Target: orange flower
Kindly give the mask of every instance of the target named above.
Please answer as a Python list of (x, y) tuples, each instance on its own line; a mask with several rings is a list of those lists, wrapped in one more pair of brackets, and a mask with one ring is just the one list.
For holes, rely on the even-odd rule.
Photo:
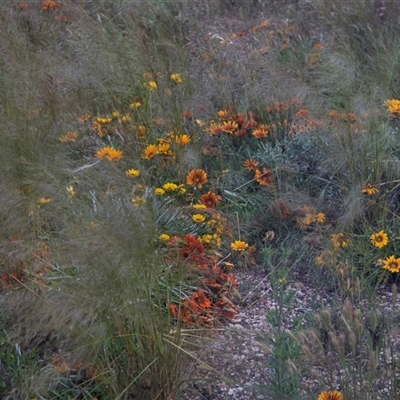
[(116, 162), (120, 160), (123, 154), (121, 150), (117, 150), (109, 146), (107, 146), (97, 151), (96, 154), (97, 158), (109, 160), (108, 161)]
[(252, 132), (252, 135), (256, 138), (258, 139), (267, 137), (269, 131), (269, 127), (267, 125), (263, 124), (256, 129)]
[(211, 307), (211, 301), (208, 299), (203, 290), (200, 290), (196, 292), (192, 292), (193, 297), (196, 302), (201, 308), (206, 309)]
[(255, 172), (255, 178), (258, 183), (263, 186), (268, 186), (266, 187), (273, 188), (274, 186), (273, 179), (273, 175), (272, 171), (265, 168), (264, 167), (262, 173), (258, 168)]
[(59, 137), (59, 141), (63, 143), (68, 142), (75, 142), (76, 138), (78, 137), (78, 133), (76, 132), (68, 132), (68, 133), (61, 137)]
[(238, 129), (238, 124), (234, 121), (228, 120), (230, 121), (224, 121), (222, 125), (222, 131), (226, 133), (231, 134)]
[(195, 186), (200, 189), (201, 189), (204, 184), (207, 183), (207, 173), (202, 169), (192, 169), (188, 174), (186, 178), (186, 181), (188, 185)]
[(324, 391), (322, 392), (321, 392), (318, 398), (318, 400), (343, 400), (343, 397), (339, 391)]
[(215, 208), (217, 204), (219, 201), (218, 196), (214, 193), (210, 191), (205, 194), (203, 194), (200, 198), (201, 203), (205, 205), (208, 208)]
[(259, 162), (256, 161), (252, 159), (247, 159), (249, 160), (244, 161), (243, 165), (246, 170), (253, 171), (257, 170), (259, 166)]
[(214, 136), (220, 134), (222, 131), (223, 133), (223, 128), (222, 124), (218, 124), (213, 122), (212, 121), (210, 125), (206, 130), (210, 135)]
[(151, 159), (155, 157), (159, 152), (159, 149), (157, 145), (151, 144), (144, 149), (143, 153), (142, 158), (147, 159)]
[(58, 8), (62, 5), (52, 0), (43, 0), (42, 5), (42, 10), (53, 10)]

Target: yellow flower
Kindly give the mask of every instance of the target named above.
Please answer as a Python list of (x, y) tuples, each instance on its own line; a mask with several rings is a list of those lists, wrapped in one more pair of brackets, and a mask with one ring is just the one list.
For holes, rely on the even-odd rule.
[(158, 86), (156, 82), (154, 81), (149, 81), (144, 83), (144, 86), (150, 90), (151, 92), (156, 90)]
[(162, 188), (166, 191), (175, 191), (178, 187), (179, 186), (174, 183), (168, 183), (164, 184)]
[(182, 84), (183, 82), (183, 80), (180, 74), (178, 73), (173, 73), (175, 74), (171, 74), (170, 79), (171, 77), (171, 80), (178, 84)]
[(400, 272), (400, 258), (398, 258), (396, 259), (393, 255), (389, 257), (387, 257), (384, 261), (383, 259), (383, 264), (382, 268), (383, 268), (393, 273), (397, 273)]
[(382, 230), (370, 236), (370, 240), (372, 244), (373, 245), (378, 248), (382, 248), (388, 244), (388, 235)]
[(158, 195), (163, 195), (165, 194), (165, 190), (161, 188), (156, 188), (154, 191), (155, 194)]
[(72, 185), (70, 187), (69, 185), (66, 189), (68, 193), (72, 196), (75, 196), (76, 193)]
[(301, 224), (307, 226), (311, 225), (315, 220), (314, 216), (310, 214), (306, 214), (306, 216), (301, 220)]
[(342, 233), (336, 233), (338, 234), (334, 234), (331, 236), (331, 240), (335, 248), (343, 247), (347, 247), (347, 241), (345, 235)]
[(343, 400), (343, 397), (339, 391), (324, 391), (319, 395), (318, 400)]
[(238, 240), (233, 242), (232, 242), (230, 246), (232, 250), (233, 250), (237, 252), (241, 252), (245, 251), (248, 247), (248, 245), (247, 243), (243, 241)]
[(54, 201), (50, 198), (46, 198), (42, 197), (39, 199), (39, 203), (42, 204), (52, 203), (50, 202)]
[(146, 201), (145, 197), (141, 196), (137, 196), (131, 199), (132, 203), (135, 207), (139, 207), (141, 205), (146, 202)]
[(158, 145), (158, 153), (161, 154), (168, 155), (169, 153), (170, 147), (170, 143), (168, 142), (163, 142)]
[(195, 214), (192, 216), (192, 220), (196, 223), (200, 223), (204, 222), (206, 218), (201, 214)]
[(203, 236), (199, 237), (199, 241), (203, 244), (210, 244), (213, 237), (211, 234), (204, 234)]
[(163, 241), (168, 241), (170, 239), (170, 235), (164, 233), (165, 234), (162, 234), (158, 237)]
[(321, 212), (316, 214), (315, 219), (318, 223), (322, 223), (321, 224), (325, 222), (326, 217), (324, 213)]
[(181, 195), (186, 193), (187, 190), (186, 189), (184, 186), (185, 185), (179, 185), (179, 194), (181, 194)]
[(59, 138), (59, 141), (63, 143), (68, 142), (75, 142), (76, 138), (78, 137), (78, 133), (76, 132), (69, 132), (63, 136)]
[(187, 134), (183, 134), (175, 137), (175, 141), (178, 145), (183, 146), (188, 145), (186, 144), (190, 143), (191, 139)]
[(136, 177), (140, 176), (140, 171), (135, 169), (129, 169), (126, 171), (126, 175), (129, 177)]
[(231, 271), (235, 266), (234, 264), (226, 261), (223, 263), (226, 270)]
[(155, 157), (158, 153), (159, 152), (158, 147), (157, 145), (151, 144), (144, 149), (143, 153), (142, 158), (147, 159), (151, 159)]
[(98, 117), (94, 120), (97, 122), (102, 125), (105, 125), (111, 122), (112, 120), (112, 118), (110, 117)]
[(229, 116), (229, 112), (226, 110), (219, 110), (217, 113), (218, 118), (223, 119), (227, 119)]
[(97, 158), (109, 160), (108, 161), (116, 162), (120, 160), (123, 154), (122, 150), (117, 150), (109, 146), (107, 146), (97, 151), (96, 154)]
[(389, 100), (388, 100), (384, 103), (387, 109), (392, 115), (396, 116), (400, 115), (400, 100), (396, 99), (391, 99)]
[(322, 256), (317, 256), (315, 259), (315, 264), (318, 265), (323, 265), (325, 264), (324, 260)]
[(201, 204), (195, 204), (192, 206), (194, 209), (198, 209), (200, 210), (208, 208), (205, 206), (207, 205)]
[(143, 104), (144, 104), (142, 99), (139, 98), (137, 99), (130, 104), (129, 107), (133, 109), (137, 109), (143, 106)]
[(369, 183), (367, 183), (362, 189), (362, 193), (369, 195), (374, 195), (372, 194), (378, 193), (378, 189), (374, 187)]

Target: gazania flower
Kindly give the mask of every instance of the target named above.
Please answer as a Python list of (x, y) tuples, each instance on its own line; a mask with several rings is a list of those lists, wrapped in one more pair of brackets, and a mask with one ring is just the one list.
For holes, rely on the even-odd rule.
[(204, 204), (194, 204), (192, 207), (195, 209), (199, 210), (203, 210), (207, 208)]
[(158, 152), (159, 154), (168, 155), (170, 150), (170, 143), (168, 142), (161, 142), (158, 146)]
[(155, 188), (154, 193), (159, 196), (163, 195), (165, 194), (165, 190), (162, 188)]
[(153, 144), (149, 144), (144, 150), (143, 153), (142, 158), (147, 159), (151, 159), (155, 157), (159, 152), (158, 146)]
[(52, 0), (43, 0), (42, 5), (42, 10), (46, 11), (51, 10), (53, 10), (58, 8), (62, 5)]
[(237, 252), (241, 252), (245, 251), (248, 247), (249, 246), (246, 242), (238, 240), (233, 242), (232, 242), (230, 246), (232, 250)]
[(200, 189), (201, 189), (204, 184), (207, 183), (207, 172), (202, 169), (192, 169), (188, 174), (186, 178), (186, 180), (187, 184), (191, 186), (195, 186)]
[(375, 247), (382, 248), (388, 244), (388, 235), (382, 230), (372, 235), (371, 234), (370, 239), (371, 242)]
[(211, 234), (206, 234), (202, 235), (202, 236), (198, 238), (199, 242), (203, 244), (210, 244), (213, 237)]
[(372, 194), (378, 193), (378, 189), (374, 187), (369, 183), (367, 183), (362, 189), (362, 193), (369, 195), (374, 195)]
[(138, 207), (145, 203), (146, 202), (146, 198), (143, 196), (137, 196), (131, 199), (132, 204), (136, 207)]
[(105, 159), (109, 161), (116, 162), (120, 160), (123, 154), (124, 153), (120, 150), (115, 149), (109, 146), (106, 146), (96, 152), (96, 157), (101, 159)]
[(397, 273), (400, 272), (400, 258), (398, 258), (396, 259), (393, 255), (383, 260), (383, 263), (382, 268), (383, 268), (393, 273)]
[(321, 224), (325, 222), (326, 217), (324, 213), (321, 212), (316, 214), (315, 219), (318, 223), (322, 223)]
[(340, 392), (338, 391), (324, 391), (319, 395), (318, 400), (343, 400), (343, 398)]
[(59, 138), (59, 141), (63, 143), (68, 142), (75, 142), (76, 138), (78, 137), (78, 133), (76, 132), (69, 132), (63, 136)]
[(156, 90), (158, 86), (156, 82), (154, 81), (147, 81), (149, 82), (145, 82), (143, 85), (151, 91), (151, 92)]
[(253, 136), (258, 139), (264, 138), (267, 137), (269, 130), (268, 126), (263, 124), (256, 129), (252, 132), (252, 136)]
[(105, 125), (111, 122), (112, 122), (112, 118), (110, 117), (98, 117), (94, 120), (97, 122), (101, 125)]
[(162, 186), (162, 188), (166, 191), (175, 191), (178, 187), (178, 185), (174, 183), (167, 183)]
[(187, 134), (183, 134), (175, 137), (175, 141), (178, 145), (183, 146), (188, 145), (186, 144), (190, 143), (191, 139)]
[(394, 116), (399, 116), (400, 114), (400, 100), (396, 99), (391, 99), (389, 100), (388, 100), (384, 103), (388, 111)]
[(273, 175), (272, 171), (265, 168), (264, 167), (262, 173), (259, 169), (255, 170), (255, 179), (260, 185), (270, 187), (268, 188), (272, 188), (274, 187), (273, 180)]
[(192, 217), (193, 222), (197, 223), (201, 223), (205, 221), (205, 219), (206, 219), (204, 215), (200, 214), (194, 214)]
[(334, 234), (331, 236), (331, 240), (335, 248), (343, 247), (347, 247), (347, 241), (345, 235), (342, 233), (336, 233), (338, 234)]
[(172, 73), (170, 77), (172, 81), (178, 84), (182, 84), (183, 82), (183, 80), (180, 74), (178, 73), (174, 73), (173, 75)]
[(139, 97), (135, 99), (129, 106), (129, 107), (133, 109), (137, 109), (143, 106), (144, 104), (143, 99)]
[(225, 110), (219, 110), (217, 113), (218, 118), (221, 119), (227, 119), (229, 116), (229, 111)]
[(164, 233), (159, 236), (160, 240), (164, 241), (168, 241), (170, 239), (170, 235)]
[(223, 133), (223, 125), (218, 123), (211, 122), (210, 126), (205, 130), (211, 135), (214, 136), (220, 134), (222, 131)]
[(140, 171), (135, 169), (129, 169), (124, 173), (129, 177), (136, 177), (140, 176)]
[(42, 197), (39, 199), (39, 203), (42, 204), (52, 203), (50, 202), (54, 201), (50, 198), (46, 198)]
[(218, 196), (214, 193), (209, 191), (205, 194), (203, 194), (200, 198), (201, 203), (207, 207), (208, 208), (215, 208), (215, 207), (219, 201)]
[(230, 121), (224, 121), (222, 125), (222, 131), (226, 133), (231, 134), (237, 130), (238, 128), (238, 124), (234, 121), (228, 120)]
[(72, 185), (71, 185), (66, 188), (67, 192), (71, 195), (69, 196), (75, 196), (76, 194), (76, 193)]
[(256, 161), (252, 159), (247, 159), (249, 160), (244, 161), (243, 165), (246, 170), (250, 171), (254, 171), (258, 169), (259, 167), (259, 162)]

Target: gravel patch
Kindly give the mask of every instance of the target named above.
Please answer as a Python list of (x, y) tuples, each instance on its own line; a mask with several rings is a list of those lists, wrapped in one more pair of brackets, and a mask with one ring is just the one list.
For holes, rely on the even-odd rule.
[[(182, 399), (187, 400), (245, 400), (268, 399), (269, 397), (263, 390), (271, 379), (266, 346), (262, 344), (260, 339), (265, 336), (272, 330), (267, 318), (267, 314), (275, 305), (272, 297), (270, 283), (264, 269), (260, 268), (250, 271), (235, 273), (240, 283), (239, 290), (241, 298), (239, 311), (238, 315), (221, 329), (213, 332), (201, 351), (196, 351), (195, 356), (204, 363), (196, 366), (193, 376), (198, 376), (202, 378), (194, 381), (185, 389)], [(288, 290), (294, 291), (295, 295), (292, 305), (285, 316), (290, 326), (290, 322), (295, 317), (302, 316), (306, 317), (327, 306), (332, 307), (332, 296), (308, 285), (299, 281), (289, 285)], [(394, 304), (390, 287), (383, 287), (378, 294), (379, 309), (386, 313), (400, 316), (400, 303), (399, 298)], [(315, 365), (316, 376), (303, 376), (303, 382), (308, 387), (319, 391), (321, 383), (320, 375), (325, 372)], [(388, 399), (385, 395), (387, 388), (380, 388), (383, 394), (376, 398)], [(400, 338), (398, 334), (393, 340), (400, 343)]]

